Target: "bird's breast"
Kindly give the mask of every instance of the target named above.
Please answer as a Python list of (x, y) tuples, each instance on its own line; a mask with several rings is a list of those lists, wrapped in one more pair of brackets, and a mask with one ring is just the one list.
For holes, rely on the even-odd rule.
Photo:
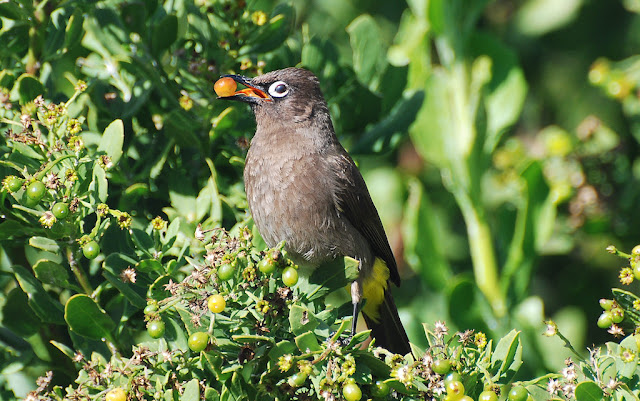
[(336, 256), (339, 252), (335, 243), (337, 233), (345, 232), (344, 222), (340, 219), (333, 201), (333, 196), (325, 159), (320, 155), (292, 147), (286, 150), (263, 147), (258, 142), (251, 146), (247, 157), (244, 175), (247, 198), (254, 221), (261, 235), (269, 246), (273, 246), (285, 240), (287, 250), (295, 257), (311, 262), (320, 262)]

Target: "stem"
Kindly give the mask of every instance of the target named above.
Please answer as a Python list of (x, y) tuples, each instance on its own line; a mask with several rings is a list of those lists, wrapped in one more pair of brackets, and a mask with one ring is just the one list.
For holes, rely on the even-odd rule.
[(85, 293), (90, 296), (94, 292), (84, 272), (78, 263), (71, 247), (66, 248), (68, 262), (72, 272)]
[(463, 190), (456, 190), (454, 192), (462, 211), (467, 228), (470, 249), (476, 283), (489, 302), (496, 317), (501, 317), (505, 315), (506, 311), (506, 304), (499, 286), (498, 271), (492, 240), (491, 230), (484, 216), (484, 213), (478, 205), (474, 205)]

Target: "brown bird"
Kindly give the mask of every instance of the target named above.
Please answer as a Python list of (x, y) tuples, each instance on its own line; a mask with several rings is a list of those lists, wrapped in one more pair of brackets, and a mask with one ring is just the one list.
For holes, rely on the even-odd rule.
[(396, 262), (377, 211), (373, 203), (363, 178), (350, 156), (339, 142), (317, 76), (306, 70), (295, 67), (270, 72), (252, 79), (237, 75), (225, 75), (247, 87), (221, 99), (235, 100), (249, 103), (255, 115), (257, 129), (248, 151), (244, 172), (245, 189), (250, 209), (257, 228), (267, 244), (272, 247), (285, 240), (285, 248), (297, 264), (315, 266), (338, 257), (349, 256), (359, 261), (359, 277), (351, 284), (351, 295), (354, 311), (352, 331), (353, 335), (360, 305), (364, 298), (363, 316), (378, 345), (396, 353), (405, 354), (410, 352), (408, 337), (400, 320), (388, 283), (401, 284)]

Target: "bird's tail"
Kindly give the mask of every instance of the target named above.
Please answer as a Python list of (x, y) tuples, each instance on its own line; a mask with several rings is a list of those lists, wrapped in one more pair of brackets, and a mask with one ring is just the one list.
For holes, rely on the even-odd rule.
[(404, 355), (411, 352), (408, 337), (402, 324), (393, 298), (388, 288), (384, 292), (384, 298), (377, 309), (378, 316), (374, 317), (368, 316), (363, 309), (363, 316), (372, 336), (376, 341), (376, 345), (384, 348), (394, 353)]

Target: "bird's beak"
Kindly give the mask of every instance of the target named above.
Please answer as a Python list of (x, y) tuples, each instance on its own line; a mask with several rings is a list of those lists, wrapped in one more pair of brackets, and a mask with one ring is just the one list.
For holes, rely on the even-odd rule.
[(257, 104), (263, 101), (271, 102), (273, 99), (264, 90), (253, 84), (249, 78), (239, 75), (224, 75), (220, 78), (228, 77), (245, 86), (247, 88), (236, 91), (233, 95), (229, 96), (219, 97), (219, 99), (228, 100), (234, 100)]

